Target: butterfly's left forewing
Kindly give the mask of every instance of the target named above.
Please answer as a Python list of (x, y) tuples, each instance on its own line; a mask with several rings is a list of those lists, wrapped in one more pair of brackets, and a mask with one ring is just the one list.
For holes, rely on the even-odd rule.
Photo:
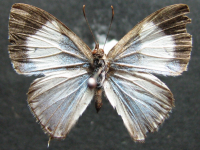
[(13, 66), (17, 73), (27, 75), (33, 75), (44, 74), (60, 70), (66, 70), (69, 68), (73, 68), (88, 67), (93, 61), (92, 54), (90, 48), (76, 35), (62, 23), (57, 19), (53, 16), (47, 12), (43, 10), (33, 6), (25, 4), (14, 4), (11, 9), (9, 21), (9, 39), (12, 44), (8, 48), (12, 62)]

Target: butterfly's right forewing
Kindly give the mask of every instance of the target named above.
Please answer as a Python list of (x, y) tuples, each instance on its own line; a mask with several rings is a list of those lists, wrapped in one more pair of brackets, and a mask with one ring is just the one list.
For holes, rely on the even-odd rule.
[(186, 24), (192, 21), (185, 14), (189, 13), (189, 9), (187, 5), (183, 4), (176, 4), (169, 6), (165, 7), (153, 13), (147, 17), (139, 23), (120, 40), (109, 52), (107, 57), (110, 63), (110, 68), (117, 70), (131, 71), (129, 72), (139, 71), (159, 74), (163, 75), (176, 76), (187, 70), (187, 66), (190, 59), (190, 55), (192, 48), (192, 40), (191, 35), (187, 32), (186, 28)]

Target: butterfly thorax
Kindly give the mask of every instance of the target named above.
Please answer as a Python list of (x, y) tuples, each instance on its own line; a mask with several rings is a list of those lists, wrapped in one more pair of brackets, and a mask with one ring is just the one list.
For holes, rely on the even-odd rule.
[(103, 49), (99, 49), (98, 45), (96, 45), (96, 46), (92, 53), (93, 55), (93, 76), (88, 79), (88, 87), (92, 89), (96, 88), (94, 89), (96, 90), (94, 98), (95, 100), (95, 105), (97, 112), (99, 111), (102, 106), (103, 103), (102, 102), (101, 95), (102, 97), (102, 89), (101, 89), (105, 80), (106, 74), (108, 72), (108, 68), (105, 60), (105, 56), (104, 51)]

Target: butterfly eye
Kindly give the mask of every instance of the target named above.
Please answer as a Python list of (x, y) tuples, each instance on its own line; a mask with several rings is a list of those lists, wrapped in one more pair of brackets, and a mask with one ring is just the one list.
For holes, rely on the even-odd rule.
[(95, 79), (95, 78), (92, 77), (88, 79), (88, 86), (90, 89), (94, 89), (97, 85), (97, 83)]

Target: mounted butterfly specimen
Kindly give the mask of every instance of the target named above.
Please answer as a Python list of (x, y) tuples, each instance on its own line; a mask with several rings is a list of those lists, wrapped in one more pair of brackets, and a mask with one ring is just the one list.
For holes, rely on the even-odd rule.
[(159, 125), (167, 118), (169, 113), (174, 105), (174, 99), (172, 94), (168, 87), (153, 74), (168, 76), (177, 76), (186, 71), (189, 60), (192, 47), (191, 35), (186, 30), (186, 24), (192, 22), (185, 14), (189, 13), (189, 9), (187, 5), (183, 4), (177, 4), (165, 7), (155, 12), (147, 17), (139, 23), (120, 40), (106, 55), (97, 43), (93, 52), (80, 38), (61, 22), (53, 16), (45, 11), (36, 7), (30, 5), (18, 3), (13, 5), (11, 11), (9, 21), (9, 40), (11, 44), (8, 47), (9, 54), (14, 68), (17, 73), (29, 76), (34, 75), (43, 75), (33, 81), (28, 92), (28, 104), (32, 112), (41, 125), (44, 131), (52, 138), (64, 139), (94, 97), (97, 110), (101, 109), (102, 103), (101, 97), (103, 92), (122, 119), (130, 135), (134, 141), (143, 142), (147, 132), (153, 132), (157, 130)]

